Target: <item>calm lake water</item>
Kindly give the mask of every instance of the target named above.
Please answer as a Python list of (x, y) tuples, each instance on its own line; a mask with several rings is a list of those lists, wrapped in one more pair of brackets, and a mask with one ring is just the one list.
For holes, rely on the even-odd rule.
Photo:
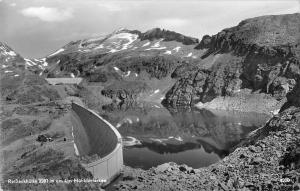
[(168, 109), (158, 104), (144, 103), (136, 103), (133, 105), (107, 105), (102, 107), (100, 112), (103, 117), (116, 126), (123, 137), (124, 147), (124, 161), (125, 165), (137, 168), (148, 169), (163, 163), (170, 162), (175, 162), (179, 164), (186, 164), (192, 167), (197, 168), (207, 166), (216, 162), (228, 155), (232, 150), (248, 133), (265, 124), (269, 117), (265, 115), (254, 113), (248, 113), (221, 111), (216, 111), (200, 110), (195, 108), (181, 109)]

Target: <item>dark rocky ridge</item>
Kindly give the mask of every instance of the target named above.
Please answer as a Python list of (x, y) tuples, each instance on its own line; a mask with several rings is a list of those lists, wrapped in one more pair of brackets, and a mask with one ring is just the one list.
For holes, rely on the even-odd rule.
[[(266, 93), (278, 100), (284, 99), (287, 93), (292, 91), (300, 76), (299, 52), (300, 14), (293, 14), (289, 15), (265, 16), (246, 20), (241, 22), (238, 26), (226, 29), (211, 37), (205, 35), (202, 40), (195, 49), (207, 49), (206, 53), (202, 56), (203, 61), (199, 63), (200, 69), (197, 70), (188, 68), (184, 71), (186, 75), (179, 78), (177, 82), (171, 90), (167, 93), (165, 103), (172, 105), (188, 105), (196, 103), (200, 101), (206, 103), (219, 96), (229, 96), (236, 93), (241, 89), (249, 89), (253, 91)], [(206, 58), (215, 56), (217, 61), (204, 70), (201, 66), (209, 64)], [(217, 55), (221, 55), (223, 57), (218, 60)]]
[(143, 33), (140, 34), (140, 39), (143, 40), (150, 40), (159, 39), (163, 38), (165, 42), (166, 41), (174, 41), (181, 42), (185, 45), (190, 45), (199, 43), (199, 40), (195, 38), (182, 35), (182, 34), (167, 30), (158, 28), (155, 28)]

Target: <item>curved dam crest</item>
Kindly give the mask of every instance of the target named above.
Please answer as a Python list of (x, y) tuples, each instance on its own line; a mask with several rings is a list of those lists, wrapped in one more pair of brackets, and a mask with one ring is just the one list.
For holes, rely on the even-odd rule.
[(72, 103), (72, 117), (73, 131), (75, 143), (78, 150), (80, 156), (88, 156), (90, 157), (97, 154), (98, 156), (97, 160), (90, 162), (86, 163), (82, 162), (83, 167), (87, 170), (91, 172), (95, 178), (105, 180), (107, 184), (117, 176), (119, 175), (123, 168), (123, 156), (122, 139), (120, 134), (113, 125), (112, 125), (100, 116), (95, 112), (80, 105), (76, 103)]

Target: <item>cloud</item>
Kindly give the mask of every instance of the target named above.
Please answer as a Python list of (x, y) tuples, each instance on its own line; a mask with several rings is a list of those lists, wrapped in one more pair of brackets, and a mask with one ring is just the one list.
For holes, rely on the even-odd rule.
[(123, 10), (123, 9), (120, 4), (121, 3), (119, 3), (115, 1), (102, 1), (98, 3), (98, 6), (107, 10), (107, 11), (114, 12), (118, 12)]
[(10, 3), (10, 6), (14, 7), (18, 4), (15, 3)]
[(185, 19), (177, 18), (162, 18), (164, 19), (159, 19), (154, 23), (159, 27), (164, 27), (168, 28), (181, 27), (188, 24), (189, 21)]
[(66, 9), (64, 10), (55, 8), (47, 7), (31, 7), (24, 9), (20, 12), (25, 16), (30, 17), (34, 17), (38, 18), (43, 21), (50, 22), (59, 22), (67, 20), (73, 17), (73, 11), (70, 9)]

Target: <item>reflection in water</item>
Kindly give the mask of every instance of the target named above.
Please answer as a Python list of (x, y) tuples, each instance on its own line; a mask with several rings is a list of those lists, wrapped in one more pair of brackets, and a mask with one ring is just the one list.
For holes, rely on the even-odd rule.
[(99, 112), (109, 121), (118, 128), (119, 131), (124, 138), (125, 145), (124, 154), (124, 161), (125, 165), (147, 169), (153, 166), (172, 161), (180, 164), (183, 163), (191, 166), (197, 168), (210, 165), (225, 157), (233, 147), (237, 145), (247, 134), (262, 125), (267, 121), (268, 117), (261, 114), (223, 111), (216, 111), (200, 110), (195, 108), (167, 109), (160, 105), (148, 103), (134, 103), (130, 105), (118, 105), (112, 104), (104, 106)]

